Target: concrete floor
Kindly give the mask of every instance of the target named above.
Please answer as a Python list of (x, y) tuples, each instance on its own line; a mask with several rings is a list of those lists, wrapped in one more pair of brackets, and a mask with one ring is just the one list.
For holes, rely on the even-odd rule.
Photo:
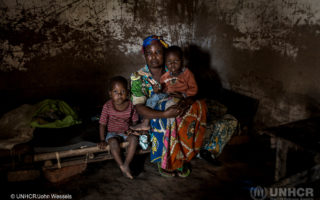
[(134, 180), (130, 180), (122, 176), (122, 175), (114, 160), (105, 161), (98, 163), (92, 163), (88, 165), (86, 171), (69, 179), (57, 184), (50, 183), (43, 178), (32, 181), (16, 183), (5, 183), (2, 187), (2, 191), (3, 199), (10, 199), (10, 194), (49, 194), (53, 193), (58, 194), (71, 194), (73, 199), (159, 199), (251, 199), (249, 191), (250, 186), (267, 185), (272, 182), (274, 165), (273, 161), (274, 151), (270, 150), (267, 138), (260, 138), (259, 141), (251, 140), (253, 141), (235, 145), (227, 145), (222, 154), (218, 159), (219, 163), (212, 163), (202, 159), (196, 158), (191, 162), (192, 168), (192, 172), (190, 176), (186, 178), (166, 178), (159, 176), (156, 165), (149, 162), (149, 154), (136, 156), (132, 166), (134, 174), (136, 175)]

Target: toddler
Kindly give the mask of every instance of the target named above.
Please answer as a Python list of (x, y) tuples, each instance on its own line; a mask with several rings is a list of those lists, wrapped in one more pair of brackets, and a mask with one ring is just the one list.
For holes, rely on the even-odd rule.
[[(154, 94), (147, 100), (146, 105), (147, 106), (154, 109), (158, 102), (169, 95), (170, 96), (178, 98), (182, 100), (184, 104), (189, 104), (194, 101), (190, 101), (192, 97), (196, 95), (198, 91), (198, 87), (193, 74), (189, 69), (183, 66), (183, 53), (181, 48), (177, 46), (172, 46), (165, 50), (165, 63), (168, 69), (166, 73), (161, 76), (160, 82), (163, 89), (161, 94), (161, 88), (156, 84), (153, 85)], [(150, 120), (148, 119), (143, 119), (142, 123), (130, 127), (130, 129), (138, 131), (149, 130), (150, 128), (149, 124)]]
[[(135, 153), (138, 140), (137, 136), (133, 135), (128, 135), (127, 132), (130, 125), (134, 125), (138, 120), (138, 116), (134, 107), (130, 100), (128, 98), (128, 82), (124, 77), (118, 76), (111, 79), (109, 85), (109, 96), (112, 98), (104, 104), (101, 115), (99, 123), (100, 143), (98, 144), (101, 149), (105, 147), (108, 142), (110, 146), (111, 153), (115, 160), (119, 166), (123, 174), (128, 178), (133, 179), (129, 167), (129, 165)], [(127, 151), (127, 155), (123, 163), (120, 153), (120, 142), (128, 140), (129, 144)]]

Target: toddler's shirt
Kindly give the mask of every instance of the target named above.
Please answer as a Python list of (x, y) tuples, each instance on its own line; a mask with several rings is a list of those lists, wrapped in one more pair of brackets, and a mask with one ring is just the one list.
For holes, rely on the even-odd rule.
[(176, 77), (171, 75), (169, 71), (162, 75), (160, 81), (161, 84), (165, 84), (165, 86), (167, 89), (166, 93), (170, 93), (179, 92), (187, 96), (194, 96), (197, 94), (198, 90), (197, 84), (194, 77), (193, 73), (187, 68), (184, 68), (184, 71)]
[(111, 99), (104, 104), (100, 118), (99, 123), (107, 126), (107, 132), (125, 133), (129, 128), (129, 125), (138, 121), (138, 115), (131, 101), (130, 101), (128, 106), (127, 109), (123, 110), (124, 111), (119, 111), (115, 109), (112, 103)]

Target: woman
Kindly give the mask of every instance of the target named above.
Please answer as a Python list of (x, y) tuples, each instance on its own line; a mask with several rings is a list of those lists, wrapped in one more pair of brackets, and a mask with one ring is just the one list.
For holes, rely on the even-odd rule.
[(144, 57), (145, 55), (146, 66), (131, 75), (131, 83), (132, 101), (135, 106), (138, 113), (144, 117), (151, 119), (151, 140), (152, 144), (151, 157), (151, 162), (158, 163), (159, 171), (163, 176), (174, 176), (176, 171), (179, 176), (184, 177), (188, 176), (191, 170), (184, 168), (184, 163), (190, 161), (197, 153), (200, 149), (204, 137), (206, 117), (206, 107), (204, 101), (195, 101), (190, 107), (183, 104), (177, 104), (173, 98), (166, 99), (158, 103), (154, 110), (145, 106), (146, 101), (154, 93), (152, 85), (160, 87), (160, 78), (167, 70), (164, 64), (164, 52), (168, 45), (158, 36), (149, 36), (144, 40), (143, 47)]

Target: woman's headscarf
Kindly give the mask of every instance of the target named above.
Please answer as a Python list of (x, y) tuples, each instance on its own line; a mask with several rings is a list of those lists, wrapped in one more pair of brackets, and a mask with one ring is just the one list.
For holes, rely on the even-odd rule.
[(144, 39), (143, 43), (143, 47), (142, 49), (144, 53), (144, 49), (151, 44), (152, 41), (159, 41), (161, 45), (165, 48), (168, 48), (169, 45), (164, 41), (162, 36), (160, 36), (152, 35)]

